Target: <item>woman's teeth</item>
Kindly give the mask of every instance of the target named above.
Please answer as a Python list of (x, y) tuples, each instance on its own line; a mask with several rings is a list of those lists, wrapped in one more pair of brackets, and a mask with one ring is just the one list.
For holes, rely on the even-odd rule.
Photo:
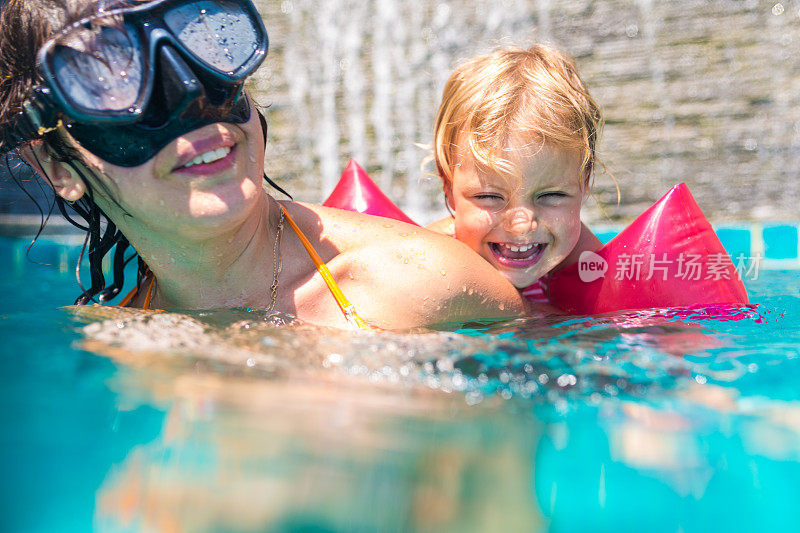
[(196, 157), (184, 166), (187, 167), (204, 163), (207, 164), (224, 158), (230, 153), (231, 149), (230, 147), (221, 147), (202, 154)]

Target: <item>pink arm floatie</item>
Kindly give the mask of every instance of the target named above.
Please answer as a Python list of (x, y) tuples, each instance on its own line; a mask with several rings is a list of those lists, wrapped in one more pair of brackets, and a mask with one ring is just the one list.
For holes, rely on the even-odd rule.
[[(676, 186), (597, 252), (584, 252), (582, 260), (551, 275), (548, 286), (550, 302), (570, 313), (593, 314), (630, 309), (722, 304), (748, 304), (747, 293), (731, 260), (685, 184)], [(354, 160), (350, 160), (335, 189), (323, 205), (400, 220), (414, 224), (377, 186)], [(606, 266), (605, 274), (590, 281), (582, 281), (596, 276), (604, 261)]]
[(594, 314), (629, 309), (720, 304), (748, 304), (746, 289), (727, 253), (685, 184), (679, 184), (668, 191), (665, 195), (598, 251), (595, 254), (607, 262), (607, 270), (604, 276), (588, 282), (582, 281), (591, 277), (592, 252), (584, 252), (584, 259), (550, 276), (549, 287), (550, 301), (555, 305), (571, 313)]
[(325, 201), (322, 205), (373, 215), (386, 217), (417, 225), (383, 193), (366, 172), (355, 160), (351, 159), (348, 163), (331, 195)]

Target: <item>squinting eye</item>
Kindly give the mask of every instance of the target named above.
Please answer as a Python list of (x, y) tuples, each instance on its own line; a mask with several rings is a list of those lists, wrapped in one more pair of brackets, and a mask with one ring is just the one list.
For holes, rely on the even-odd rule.
[(477, 194), (473, 196), (474, 199), (479, 200), (491, 200), (502, 201), (504, 200), (502, 196), (497, 194), (489, 193), (480, 193), (482, 194)]
[(548, 204), (552, 204), (557, 203), (563, 199), (569, 196), (565, 193), (556, 191), (541, 194), (536, 197), (538, 201)]

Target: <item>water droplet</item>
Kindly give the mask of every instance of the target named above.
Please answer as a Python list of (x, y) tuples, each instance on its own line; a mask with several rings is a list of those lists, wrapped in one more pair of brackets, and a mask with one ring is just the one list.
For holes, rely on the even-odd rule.
[(577, 380), (576, 376), (569, 374), (563, 374), (557, 378), (557, 382), (558, 386), (563, 387), (572, 386), (577, 384)]
[(466, 394), (466, 401), (468, 405), (475, 405), (481, 402), (482, 396), (480, 392), (472, 391)]

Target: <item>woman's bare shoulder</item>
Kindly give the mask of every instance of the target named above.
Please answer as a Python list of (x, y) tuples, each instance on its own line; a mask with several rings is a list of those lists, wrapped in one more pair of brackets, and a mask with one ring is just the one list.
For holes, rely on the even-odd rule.
[(482, 318), (519, 315), (524, 312), (524, 304), (517, 290), (490, 265), (465, 245), (454, 239), (419, 228), (397, 235), (390, 234), (346, 251), (338, 259), (347, 263), (348, 279), (361, 280), (360, 287), (382, 303), (383, 314), (390, 313), (407, 317), (408, 323), (418, 325), (428, 325)]
[(370, 323), (390, 327), (407, 327), (481, 318), (516, 315), (523, 312), (523, 303), (516, 289), (492, 267), (465, 245), (454, 239), (420, 227), (394, 220), (308, 204), (294, 203), (289, 210), (304, 230), (314, 234), (321, 248), (333, 246), (337, 251), (330, 255), (329, 267), (346, 294)]

